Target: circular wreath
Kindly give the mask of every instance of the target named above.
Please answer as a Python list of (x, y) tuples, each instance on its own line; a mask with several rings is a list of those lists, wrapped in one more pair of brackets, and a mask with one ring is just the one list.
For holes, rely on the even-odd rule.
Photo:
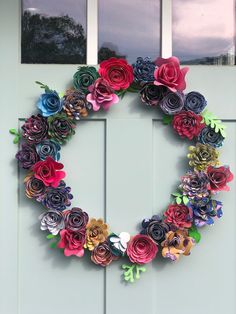
[[(39, 217), (41, 230), (48, 231), (47, 239), (51, 240), (51, 247), (56, 247), (64, 250), (64, 255), (82, 257), (85, 249), (91, 252), (91, 259), (96, 265), (107, 266), (113, 261), (127, 255), (131, 263), (122, 265), (124, 272), (124, 280), (133, 282), (145, 268), (143, 265), (152, 261), (160, 250), (163, 257), (176, 261), (181, 255), (188, 256), (194, 244), (200, 241), (200, 234), (198, 229), (204, 226), (213, 224), (215, 219), (222, 217), (222, 202), (212, 199), (217, 192), (230, 190), (227, 184), (234, 178), (228, 166), (220, 165), (218, 148), (221, 147), (226, 136), (225, 127), (214, 115), (205, 109), (207, 102), (204, 96), (198, 92), (192, 91), (186, 94), (182, 93), (186, 87), (185, 78), (188, 68), (180, 68), (179, 61), (175, 56), (167, 59), (157, 58), (154, 63), (148, 58), (140, 58), (131, 66), (123, 59), (110, 58), (100, 64), (98, 71), (93, 67), (87, 66), (79, 67), (73, 78), (73, 87), (69, 89), (62, 95), (41, 83), (36, 81), (45, 91), (40, 97), (36, 105), (40, 113), (32, 116), (25, 120), (20, 132), (14, 129), (9, 130), (15, 136), (14, 143), (21, 141), (21, 147), (16, 156), (20, 167), (28, 171), (24, 180), (26, 196), (40, 202), (46, 209)], [(172, 194), (174, 198), (173, 202), (167, 206), (162, 216), (155, 215), (142, 221), (140, 233), (131, 237), (126, 231), (119, 234), (109, 231), (109, 226), (102, 219), (90, 218), (88, 214), (80, 208), (75, 207), (69, 210), (72, 197), (71, 188), (67, 186), (64, 179), (66, 175), (63, 169), (63, 164), (59, 163), (61, 146), (67, 142), (75, 133), (76, 122), (83, 118), (87, 117), (90, 111), (107, 110), (118, 101), (127, 92), (137, 92), (145, 105), (154, 107), (163, 113), (163, 124), (170, 124), (180, 137), (193, 140), (194, 144), (190, 146), (188, 155), (190, 170), (181, 177), (178, 190)]]

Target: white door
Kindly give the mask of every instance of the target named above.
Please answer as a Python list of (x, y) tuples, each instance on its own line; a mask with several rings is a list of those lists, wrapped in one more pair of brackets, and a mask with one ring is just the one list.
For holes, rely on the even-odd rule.
[[(14, 156), (18, 148), (12, 144), (12, 138), (8, 130), (22, 123), (20, 119), (30, 116), (34, 111), (35, 102), (40, 92), (34, 81), (38, 80), (46, 83), (59, 91), (64, 91), (77, 67), (70, 65), (24, 65), (20, 63), (20, 5), (18, 0), (1, 0), (0, 7), (1, 42), (0, 46), (1, 100), (1, 149), (0, 158), (1, 162), (0, 257), (0, 314), (94, 313), (99, 314), (137, 313), (216, 314), (233, 314), (236, 310), (236, 244), (236, 196), (235, 183), (231, 183), (231, 193), (220, 193), (220, 198), (224, 204), (224, 217), (211, 228), (204, 228), (201, 242), (194, 248), (191, 255), (174, 264), (160, 259), (147, 266), (147, 272), (134, 284), (127, 285), (122, 281), (120, 268), (122, 261), (115, 262), (105, 270), (89, 262), (89, 257), (81, 259), (64, 257), (59, 251), (50, 249), (45, 234), (40, 231), (37, 218), (41, 211), (40, 207), (26, 198), (23, 189), (23, 173), (18, 171)], [(138, 224), (145, 218), (162, 211), (170, 200), (170, 195), (178, 184), (179, 178), (187, 169), (187, 161), (186, 156), (188, 143), (178, 139), (168, 127), (163, 125), (156, 111), (144, 107), (140, 102), (137, 95), (129, 95), (112, 107), (108, 114), (98, 113), (79, 123), (76, 134), (71, 142), (62, 149), (62, 158), (67, 174), (67, 184), (72, 187), (74, 197), (73, 204), (87, 210), (91, 217), (104, 217), (114, 232), (128, 231), (132, 234), (138, 231)], [(197, 90), (203, 93), (208, 100), (210, 110), (226, 122), (228, 137), (222, 150), (221, 159), (229, 165), (236, 174), (236, 71), (235, 67), (192, 66), (187, 77), (187, 90)]]

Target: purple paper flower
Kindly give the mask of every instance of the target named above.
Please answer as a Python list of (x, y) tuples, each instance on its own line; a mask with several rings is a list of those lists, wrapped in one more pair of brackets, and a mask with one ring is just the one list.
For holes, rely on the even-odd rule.
[(198, 92), (192, 91), (193, 92), (189, 92), (185, 97), (184, 107), (187, 111), (191, 111), (197, 114), (201, 113), (207, 105), (207, 102), (204, 96)]
[(30, 144), (37, 144), (48, 137), (48, 126), (47, 119), (38, 114), (37, 116), (33, 115), (25, 121), (24, 125), (22, 127), (22, 135), (25, 140)]
[(82, 210), (82, 209), (74, 207), (70, 210), (64, 212), (65, 221), (65, 225), (67, 230), (70, 230), (75, 232), (84, 230), (85, 231), (89, 218), (87, 213)]
[(151, 219), (144, 219), (142, 222), (142, 231), (139, 233), (143, 234), (148, 235), (157, 245), (164, 241), (166, 233), (168, 233), (171, 229), (171, 225), (162, 221), (162, 220), (158, 215), (154, 215)]
[(21, 149), (16, 155), (16, 160), (17, 158), (20, 166), (21, 167), (25, 169), (30, 169), (39, 159), (39, 157), (34, 147), (35, 146), (31, 146), (25, 143), (23, 143)]
[(183, 192), (183, 195), (185, 195), (189, 198), (198, 197), (198, 198), (205, 197), (209, 195), (208, 187), (209, 185), (209, 181), (207, 176), (204, 172), (200, 172), (189, 171), (186, 175), (181, 178), (181, 183), (180, 188)]
[(169, 115), (173, 115), (177, 114), (182, 111), (182, 110), (184, 106), (184, 97), (182, 93), (176, 92), (170, 92), (166, 94), (160, 102), (160, 107), (165, 114)]

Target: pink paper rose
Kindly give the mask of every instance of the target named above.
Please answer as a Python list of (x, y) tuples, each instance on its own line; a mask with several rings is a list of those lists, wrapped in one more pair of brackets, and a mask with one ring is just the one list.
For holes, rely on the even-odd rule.
[(60, 236), (61, 238), (57, 246), (60, 248), (64, 249), (64, 254), (65, 256), (69, 256), (74, 255), (78, 257), (82, 257), (84, 254), (85, 234), (86, 233), (80, 232), (74, 232), (69, 230), (63, 229), (64, 230), (60, 231)]
[(180, 65), (179, 60), (177, 57), (171, 57), (166, 59), (162, 58), (157, 58), (155, 62), (156, 63), (157, 67), (154, 73), (155, 80), (154, 83), (156, 85), (163, 85), (167, 87), (172, 91), (174, 92), (179, 91), (183, 91), (186, 87), (185, 76), (189, 69), (188, 67), (183, 67), (185, 68), (180, 69)]
[(146, 235), (138, 234), (132, 238), (128, 244), (127, 253), (127, 254), (129, 258), (132, 263), (143, 264), (145, 264), (151, 262), (155, 257), (158, 251), (158, 248), (151, 238)]
[(186, 207), (188, 206), (175, 204), (173, 205), (169, 205), (167, 210), (164, 214), (165, 218), (166, 216), (165, 222), (168, 223), (175, 225), (176, 227), (181, 229), (186, 228), (190, 228), (192, 224), (193, 213), (191, 208)]
[(214, 193), (218, 192), (219, 191), (229, 191), (230, 189), (227, 183), (233, 180), (233, 176), (234, 177), (228, 166), (224, 166), (218, 167), (209, 166), (207, 170), (207, 175), (209, 179), (210, 183), (210, 190)]
[(50, 157), (46, 157), (45, 161), (40, 161), (35, 164), (32, 168), (32, 169), (34, 173), (34, 177), (42, 181), (45, 185), (46, 186), (58, 187), (58, 186), (60, 182), (65, 176), (65, 172), (60, 170), (64, 167), (63, 164), (57, 162), (53, 159)]
[(98, 111), (102, 106), (104, 110), (108, 110), (111, 105), (119, 102), (119, 97), (115, 94), (113, 89), (111, 88), (106, 80), (102, 78), (98, 78), (95, 82), (94, 84), (89, 87), (90, 94), (87, 95), (87, 101), (91, 103), (94, 111)]

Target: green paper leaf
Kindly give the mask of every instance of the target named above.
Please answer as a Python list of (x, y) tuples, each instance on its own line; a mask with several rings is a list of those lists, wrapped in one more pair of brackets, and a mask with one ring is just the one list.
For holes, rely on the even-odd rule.
[(58, 94), (60, 98), (63, 98), (65, 94), (66, 93), (62, 92)]
[(181, 197), (176, 197), (176, 202), (178, 205), (181, 204), (182, 200)]
[(141, 273), (146, 271), (146, 268), (143, 266), (141, 266), (136, 264), (126, 265), (128, 264), (123, 264), (122, 267), (123, 270), (124, 268), (124, 280), (128, 282), (132, 283), (136, 280), (140, 279), (140, 275)]
[(226, 132), (224, 131), (226, 127), (227, 126), (223, 125), (222, 121), (219, 119), (212, 113), (207, 110), (204, 110), (201, 114), (201, 115), (203, 118), (202, 122), (203, 122), (208, 126), (209, 126), (213, 129), (214, 129), (217, 134), (219, 131), (224, 138), (226, 137)]
[(51, 90), (48, 86), (38, 81), (36, 81), (34, 82), (40, 86), (40, 88), (41, 88), (45, 90), (45, 92), (50, 92)]
[(20, 137), (19, 136), (15, 136), (14, 140), (13, 141), (14, 145), (15, 144), (19, 143)]
[(53, 242), (50, 244), (50, 248), (55, 249), (53, 248), (57, 248), (57, 242)]
[(171, 195), (178, 197), (181, 197), (183, 195), (179, 193), (172, 193)]
[(163, 120), (162, 121), (164, 125), (168, 125), (172, 122), (173, 118), (173, 116), (169, 115), (164, 115)]
[(201, 235), (198, 230), (195, 226), (193, 226), (189, 229), (189, 233), (188, 231), (190, 237), (191, 237), (197, 242), (195, 243), (199, 243), (201, 239)]
[(46, 238), (48, 239), (52, 239), (56, 237), (57, 237), (57, 235), (49, 234), (48, 234)]
[(140, 85), (134, 82), (128, 87), (127, 91), (132, 93), (136, 93), (140, 91), (141, 88)]
[(184, 205), (186, 205), (190, 202), (189, 201), (188, 197), (184, 195), (183, 197), (183, 201)]
[(18, 133), (16, 129), (12, 128), (13, 129), (9, 129), (9, 133), (15, 135), (19, 134)]

